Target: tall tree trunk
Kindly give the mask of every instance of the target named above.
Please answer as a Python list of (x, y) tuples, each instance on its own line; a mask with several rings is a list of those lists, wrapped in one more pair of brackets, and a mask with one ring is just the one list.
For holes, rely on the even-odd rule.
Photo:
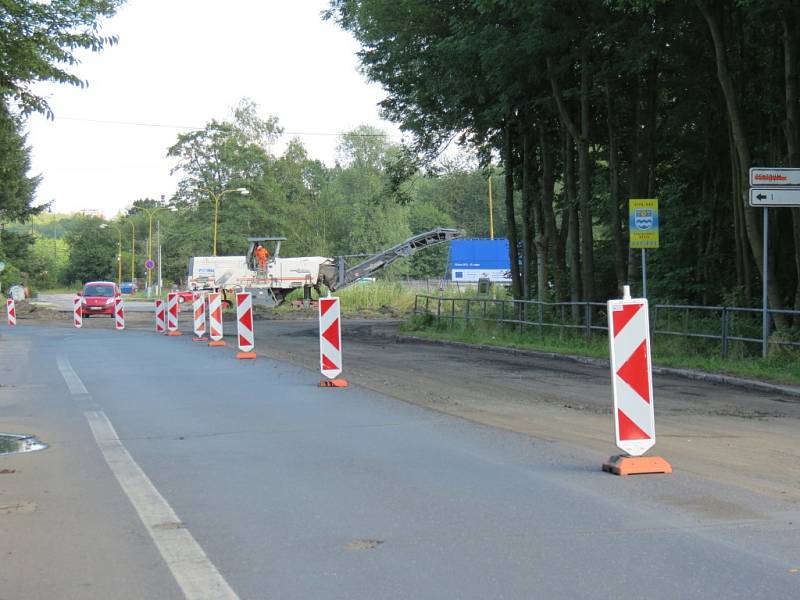
[[(543, 208), (543, 202), (544, 190), (540, 189), (539, 193), (535, 195), (533, 206), (534, 227), (535, 231), (534, 238), (534, 242), (536, 251), (537, 285), (537, 297), (540, 302), (547, 300), (548, 279), (547, 272), (548, 259), (547, 254), (547, 250), (548, 246), (544, 223)], [(531, 139), (531, 147), (535, 147), (535, 141)], [(543, 188), (543, 177), (541, 180), (540, 188)], [(536, 134), (532, 130), (531, 138)]]
[(749, 244), (747, 238), (744, 220), (744, 207), (741, 200), (742, 196), (742, 183), (741, 168), (735, 146), (729, 120), (727, 121), (729, 136), (729, 149), (731, 158), (732, 196), (732, 201), (735, 229), (735, 244), (738, 258), (741, 262), (742, 282), (741, 287), (745, 306), (751, 306), (753, 286), (752, 263)]
[[(734, 84), (728, 65), (727, 52), (718, 16), (713, 9), (709, 0), (695, 0), (708, 26), (712, 39), (715, 55), (718, 79), (724, 96), (734, 142), (739, 160), (742, 191), (741, 195), (746, 233), (752, 254), (763, 281), (765, 274), (763, 270), (763, 256), (761, 224), (754, 208), (749, 206), (746, 190), (749, 188), (749, 169), (752, 165), (751, 155), (743, 120), (743, 116)], [(767, 294), (770, 306), (776, 309), (781, 308), (782, 301), (774, 266), (774, 261), (769, 261)], [(784, 328), (788, 325), (786, 318), (779, 314), (774, 314), (776, 328)]]
[(583, 296), (585, 300), (590, 301), (594, 300), (593, 228), (591, 209), (592, 183), (592, 171), (590, 157), (590, 145), (589, 128), (591, 120), (590, 113), (590, 93), (591, 83), (589, 67), (589, 51), (583, 51), (581, 55), (581, 133), (579, 147), (580, 211), (581, 227), (582, 273)]
[(610, 80), (608, 78), (605, 88), (606, 95), (608, 134), (608, 149), (609, 157), (608, 161), (609, 177), (609, 220), (615, 253), (615, 271), (619, 293), (621, 293), (625, 282), (626, 267), (625, 260), (625, 249), (620, 222), (620, 208), (617, 146), (615, 110)]
[(568, 297), (568, 289), (566, 279), (567, 269), (563, 242), (558, 230), (553, 206), (555, 182), (552, 149), (549, 137), (545, 127), (541, 127), (539, 131), (542, 160), (542, 207), (545, 238), (548, 248), (551, 261), (551, 268), (557, 301), (565, 301)]
[(589, 147), (590, 101), (590, 76), (588, 51), (581, 51), (580, 108), (580, 131), (576, 126), (564, 102), (559, 86), (552, 69), (552, 62), (550, 58), (546, 59), (552, 91), (561, 120), (578, 148), (578, 162), (580, 186), (579, 204), (580, 208), (580, 235), (582, 298), (592, 300), (594, 296), (594, 279), (593, 240), (591, 206), (591, 167)]
[(645, 127), (644, 131), (646, 147), (648, 183), (647, 190), (647, 194), (648, 198), (654, 198), (656, 193), (656, 142), (659, 92), (658, 85), (658, 77), (659, 69), (657, 59), (654, 54), (648, 64), (648, 68), (646, 74), (646, 97), (647, 107)]
[[(800, 59), (800, 39), (797, 32), (797, 28), (800, 24), (797, 9), (787, 8), (780, 11), (783, 27), (785, 102), (785, 134), (787, 146), (788, 167), (800, 167), (800, 108), (798, 104), (798, 86), (800, 86), (798, 63)], [(794, 255), (796, 278), (794, 305), (795, 310), (800, 309), (800, 208), (792, 208)]]
[[(634, 124), (632, 138), (630, 169), (630, 198), (652, 198), (655, 194), (655, 165), (656, 159), (655, 146), (656, 107), (658, 72), (656, 58), (651, 54), (648, 58), (644, 71), (635, 74), (634, 83)], [(628, 283), (640, 280), (641, 250), (630, 248), (630, 244), (628, 248), (627, 277)], [(630, 206), (626, 202), (625, 211), (626, 216)], [(630, 232), (626, 230), (629, 238)]]
[(520, 132), (522, 151), (522, 214), (523, 228), (522, 235), (523, 247), (522, 276), (523, 294), (525, 299), (531, 299), (534, 277), (534, 207), (535, 198), (534, 147), (532, 141), (533, 132), (526, 118), (520, 126)]
[(507, 235), (509, 246), (509, 254), (512, 285), (512, 294), (515, 299), (522, 299), (522, 285), (519, 267), (519, 260), (517, 230), (514, 202), (514, 173), (513, 130), (514, 126), (510, 116), (504, 124), (504, 140), (505, 184), (505, 202), (507, 226)]
[[(567, 203), (567, 225), (566, 256), (569, 267), (570, 291), (570, 301), (574, 303), (580, 302), (581, 296), (581, 270), (579, 246), (579, 227), (576, 192), (574, 157), (574, 145), (570, 136), (565, 131), (564, 140), (564, 168), (565, 188)], [(579, 307), (573, 303), (573, 320), (578, 321), (580, 314)]]

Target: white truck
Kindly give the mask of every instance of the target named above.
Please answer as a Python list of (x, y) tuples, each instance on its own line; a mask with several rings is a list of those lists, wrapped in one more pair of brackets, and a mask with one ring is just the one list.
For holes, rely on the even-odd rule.
[[(463, 237), (466, 232), (458, 229), (437, 228), (428, 232), (416, 235), (389, 249), (368, 257), (351, 267), (346, 267), (345, 256), (333, 258), (316, 256), (306, 257), (280, 257), (280, 245), (287, 238), (279, 237), (248, 237), (249, 246), (247, 256), (207, 257), (194, 257), (190, 259), (187, 281), (189, 291), (221, 291), (226, 301), (233, 305), (235, 291), (246, 291), (252, 293), (254, 303), (266, 306), (276, 306), (282, 303), (287, 295), (294, 289), (303, 288), (305, 298), (310, 298), (311, 288), (319, 292), (322, 285), (332, 291), (347, 286), (388, 266), (397, 260), (431, 246)], [(262, 271), (253, 252), (257, 243), (267, 247), (271, 254)]]
[(205, 256), (190, 258), (187, 279), (187, 289), (192, 290), (211, 290), (238, 284), (241, 280), (248, 277), (250, 273), (245, 256)]

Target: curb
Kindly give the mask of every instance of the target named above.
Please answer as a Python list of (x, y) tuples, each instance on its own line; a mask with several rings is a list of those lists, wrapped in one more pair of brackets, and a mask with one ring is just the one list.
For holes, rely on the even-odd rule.
[[(655, 375), (670, 375), (687, 379), (728, 385), (744, 389), (777, 394), (800, 399), (800, 388), (731, 376), (683, 369), (653, 366), (652, 370)], [(540, 351), (496, 346), (444, 340), (436, 340), (408, 335), (396, 335), (397, 343), (412, 341), (416, 343), (425, 343), (433, 345), (451, 346), (523, 356), (563, 360), (592, 366), (610, 368), (608, 359), (602, 359)]]

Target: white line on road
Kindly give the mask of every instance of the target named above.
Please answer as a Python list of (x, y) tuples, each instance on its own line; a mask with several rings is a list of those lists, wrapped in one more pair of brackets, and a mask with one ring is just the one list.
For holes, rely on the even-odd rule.
[(97, 442), (110, 468), (133, 505), (184, 594), (188, 600), (205, 599), (234, 600), (238, 597), (187, 529), (185, 529), (175, 513), (134, 460), (119, 439), (114, 427), (102, 411), (92, 411), (85, 414)]
[(72, 395), (88, 394), (88, 391), (81, 380), (73, 369), (68, 359), (61, 355), (57, 355), (57, 365)]

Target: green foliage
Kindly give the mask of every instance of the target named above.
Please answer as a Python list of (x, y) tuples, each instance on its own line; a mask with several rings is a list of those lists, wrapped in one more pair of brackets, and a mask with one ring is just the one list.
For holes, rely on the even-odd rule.
[(88, 50), (96, 52), (117, 42), (114, 36), (103, 36), (98, 33), (100, 19), (113, 16), (124, 0), (54, 0), (50, 1), (26, 0), (0, 0), (0, 104), (4, 105), (12, 98), (23, 112), (38, 112), (51, 116), (50, 108), (45, 98), (34, 89), (37, 82), (49, 81), (81, 86), (86, 84), (68, 69), (79, 63), (76, 50)]
[(24, 282), (24, 278), (21, 271), (17, 267), (12, 264), (7, 264), (2, 273), (0, 273), (0, 288), (7, 293), (9, 287), (14, 285), (23, 284)]
[[(743, 202), (742, 187), (750, 164), (800, 166), (799, 42), (800, 6), (787, 0), (726, 2), (711, 0), (591, 0), (583, 2), (479, 0), (451, 3), (405, 0), (389, 3), (378, 0), (331, 0), (326, 16), (357, 38), (362, 71), (387, 91), (383, 111), (413, 138), (415, 156), (400, 156), (388, 169), (391, 197), (404, 204), (432, 197), (428, 190), (454, 192), (455, 200), (443, 208), (473, 235), (487, 237), (483, 181), (474, 167), (443, 174), (442, 182), (418, 175), (452, 140), (470, 146), (485, 167), (498, 155), (518, 194), (499, 212), (516, 217), (516, 231), (506, 231), (505, 220), (497, 219), (496, 235), (517, 234), (522, 252), (531, 263), (546, 260), (541, 290), (558, 284), (574, 298), (600, 299), (616, 292), (623, 278), (638, 285), (638, 256), (627, 262), (627, 198), (656, 196), (661, 200), (662, 247), (651, 254), (651, 291), (660, 298), (715, 303), (734, 292), (748, 302), (758, 289), (759, 216)], [(782, 215), (772, 233), (777, 295), (771, 294), (773, 305), (799, 305), (800, 223)], [(714, 47), (710, 18), (721, 31), (722, 47)], [(751, 161), (734, 142), (737, 135), (749, 142)], [(553, 219), (544, 200), (546, 186), (552, 184)], [(554, 180), (544, 181), (546, 151)], [(570, 214), (580, 230), (569, 233)], [(524, 277), (534, 280), (538, 271), (530, 267)], [(739, 103), (741, 119), (733, 114), (732, 103)], [(581, 265), (594, 265), (591, 273), (583, 273)], [(722, 93), (729, 83), (733, 101)], [(496, 184), (498, 206), (504, 195)], [(723, 82), (722, 66), (731, 76)], [(579, 198), (577, 214), (571, 204)]]
[(333, 294), (341, 298), (342, 310), (346, 313), (350, 313), (362, 311), (380, 311), (406, 314), (413, 306), (415, 294), (413, 290), (397, 282), (390, 282), (377, 281), (353, 284)]
[(116, 271), (117, 239), (100, 226), (104, 224), (101, 219), (94, 217), (82, 217), (69, 232), (65, 238), (70, 248), (69, 258), (62, 274), (62, 283), (69, 284), (77, 281), (84, 282), (94, 280), (116, 280)]
[(30, 177), (28, 173), (30, 169), (30, 149), (25, 145), (26, 141), (21, 132), (22, 126), (19, 120), (11, 116), (4, 103), (0, 101), (0, 222), (18, 221), (23, 222), (43, 210), (43, 206), (35, 207), (31, 206), (33, 201), (36, 188), (39, 182), (39, 177)]
[(33, 284), (40, 288), (51, 289), (58, 285), (64, 278), (64, 271), (69, 259), (69, 245), (65, 239), (46, 239), (37, 237), (29, 253), (28, 260), (21, 263), (24, 270), (29, 273)]

